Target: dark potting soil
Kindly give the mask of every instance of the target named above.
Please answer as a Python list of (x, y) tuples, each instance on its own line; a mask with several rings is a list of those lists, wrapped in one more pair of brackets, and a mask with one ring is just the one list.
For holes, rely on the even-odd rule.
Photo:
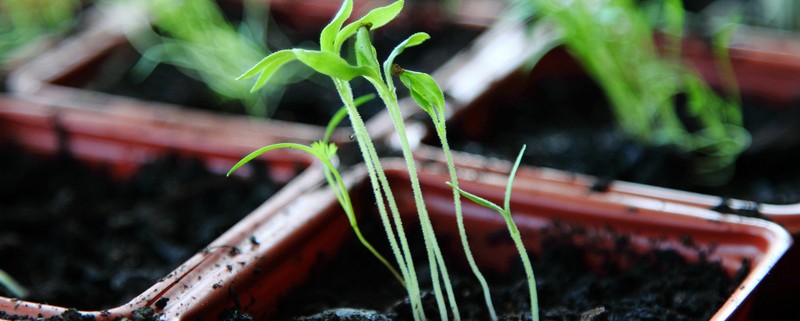
[[(661, 250), (638, 254), (628, 247), (627, 238), (619, 236), (615, 251), (585, 246), (578, 247), (567, 241), (564, 236), (582, 232), (578, 229), (559, 227), (543, 229), (545, 252), (538, 257), (531, 253), (538, 287), (541, 320), (602, 320), (606, 321), (665, 320), (708, 320), (733, 292), (748, 271), (749, 265), (746, 261), (739, 272), (731, 278), (723, 270), (719, 264), (710, 262), (688, 263), (674, 251)], [(388, 271), (357, 242), (351, 240), (327, 266), (311, 273), (312, 277), (304, 285), (288, 295), (277, 305), (282, 309), (273, 320), (319, 321), (390, 320), (413, 320), (404, 290)], [(495, 308), (501, 320), (530, 320), (529, 294), (524, 272), (516, 257), (513, 263), (516, 268), (508, 275), (488, 275)], [(489, 320), (481, 289), (468, 270), (450, 264), (451, 274), (461, 317), (465, 320)], [(427, 317), (431, 320), (439, 320), (433, 293), (428, 290), (422, 294)], [(427, 266), (421, 265), (416, 270), (423, 284), (430, 284)], [(620, 268), (615, 262), (629, 262), (628, 268)], [(416, 253), (424, 252), (418, 243)], [(378, 239), (381, 235), (373, 235), (367, 239)], [(415, 262), (428, 262), (418, 257)]]
[[(57, 80), (58, 84), (117, 95), (167, 103), (182, 106), (238, 114), (248, 114), (240, 102), (221, 98), (200, 81), (185, 74), (177, 68), (166, 64), (160, 64), (144, 79), (132, 72), (132, 68), (142, 56), (128, 45), (123, 45), (105, 54), (99, 61), (67, 78)], [(422, 45), (406, 50), (397, 61), (401, 66), (415, 71), (432, 72), (465, 47), (479, 34), (479, 30), (449, 25), (425, 26), (421, 29), (408, 23), (376, 30), (373, 36), (379, 59), (384, 59), (398, 43), (419, 30), (431, 33), (431, 39)], [(268, 112), (275, 119), (324, 126), (343, 104), (330, 79), (312, 72), (310, 78), (286, 86), (278, 106), (271, 106)], [(286, 26), (279, 28), (271, 26), (268, 32), (278, 32), (280, 36), (268, 36), (268, 39), (284, 39), (269, 44), (270, 48), (281, 49), (289, 47), (316, 49), (319, 30), (308, 31), (296, 30)], [(382, 110), (383, 106), (378, 98), (358, 108), (363, 118), (368, 119)], [(352, 81), (355, 97), (375, 92), (372, 86), (365, 80), (358, 78)], [(400, 97), (406, 96), (404, 87), (397, 91)], [(347, 53), (351, 45), (345, 45), (343, 52)], [(226, 8), (226, 12), (239, 12), (232, 8)], [(346, 118), (342, 125), (350, 123)]]
[[(0, 311), (0, 318), (15, 321), (96, 321), (95, 317), (91, 315), (84, 315), (74, 309), (69, 309), (60, 315), (44, 318), (40, 316), (9, 315), (3, 311)], [(118, 317), (111, 320), (113, 321), (156, 321), (160, 320), (152, 307), (145, 307), (134, 310), (129, 318), (125, 317)]]
[[(28, 154), (17, 148), (5, 146), (0, 151), (0, 267), (32, 292), (27, 300), (83, 309), (98, 310), (117, 306), (135, 297), (197, 252), (264, 201), (277, 189), (262, 166), (253, 166), (254, 174), (247, 178), (230, 178), (210, 172), (196, 159), (172, 155), (143, 166), (129, 180), (113, 181), (102, 168), (89, 167), (64, 154), (54, 157), (41, 157)], [(2, 289), (2, 295), (11, 296)]]
[[(545, 80), (533, 80), (522, 77), (516, 80), (527, 85), (515, 84), (515, 93), (505, 93), (501, 90), (484, 98), (481, 104), (471, 107), (448, 124), (450, 144), (457, 150), (513, 161), (523, 144), (528, 145), (522, 160), (527, 165), (548, 167), (598, 176), (597, 190), (603, 190), (604, 184), (613, 180), (630, 181), (702, 193), (766, 203), (783, 204), (800, 202), (800, 171), (794, 160), (800, 157), (800, 140), (797, 131), (800, 126), (800, 101), (792, 108), (778, 110), (753, 100), (744, 99), (744, 124), (753, 137), (752, 145), (740, 157), (733, 168), (735, 172), (725, 184), (711, 187), (693, 171), (694, 157), (670, 147), (645, 146), (622, 133), (617, 129), (608, 104), (602, 92), (594, 82), (582, 76), (549, 77)], [(438, 140), (428, 136), (426, 143), (439, 146)]]

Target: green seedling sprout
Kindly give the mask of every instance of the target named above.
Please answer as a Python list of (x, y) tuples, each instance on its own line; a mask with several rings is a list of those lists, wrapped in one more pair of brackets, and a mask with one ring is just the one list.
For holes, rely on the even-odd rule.
[(222, 99), (239, 101), (249, 115), (261, 117), (270, 117), (283, 94), (284, 85), (307, 77), (308, 73), (298, 68), (284, 70), (273, 86), (266, 88), (258, 95), (254, 95), (250, 92), (251, 84), (234, 79), (270, 52), (263, 44), (267, 15), (266, 8), (260, 4), (252, 4), (253, 0), (244, 0), (244, 19), (241, 25), (237, 28), (227, 21), (219, 7), (211, 0), (194, 0), (190, 1), (168, 0), (148, 1), (148, 7), (153, 13), (153, 27), (160, 31), (146, 30), (129, 38), (135, 48), (143, 54), (133, 71), (138, 78), (146, 78), (156, 66), (163, 63), (175, 66), (184, 73), (203, 82)]
[[(725, 87), (734, 98), (721, 97), (705, 84), (695, 72), (682, 65), (680, 59), (680, 43), (685, 13), (680, 0), (664, 0), (662, 8), (668, 47), (663, 55), (658, 51), (650, 23), (641, 9), (632, 0), (575, 0), (567, 4), (554, 0), (529, 0), (540, 20), (556, 24), (561, 35), (561, 40), (603, 89), (609, 101), (618, 124), (622, 130), (642, 143), (653, 145), (672, 145), (685, 152), (694, 152), (701, 156), (694, 169), (708, 180), (722, 180), (738, 156), (749, 144), (749, 135), (743, 127), (741, 109), (732, 72), (723, 68), (723, 76), (728, 77)], [(689, 128), (681, 118), (675, 98), (682, 95), (686, 97), (686, 111), (685, 116), (698, 128)], [(709, 181), (710, 185), (721, 181)], [(717, 54), (722, 59), (727, 55)]]
[(456, 218), (461, 243), (470, 268), (481, 286), (484, 294), (484, 298), (491, 320), (498, 320), (491, 297), (488, 284), (485, 278), (478, 268), (471, 251), (463, 219), (460, 195), (457, 191), (458, 185), (457, 175), (451, 151), (447, 140), (446, 129), (446, 118), (444, 106), (445, 101), (443, 93), (432, 77), (428, 74), (405, 70), (400, 66), (392, 64), (394, 58), (406, 47), (402, 43), (390, 56), (386, 62), (385, 69), (391, 68), (392, 73), (400, 78), (403, 85), (408, 88), (413, 99), (431, 118), (442, 146), (451, 180), (448, 184), (454, 187), (453, 195)]
[(358, 226), (357, 220), (349, 192), (338, 170), (333, 164), (337, 149), (336, 144), (319, 141), (307, 146), (295, 143), (279, 143), (263, 147), (253, 152), (246, 156), (231, 168), (227, 174), (229, 176), (235, 171), (247, 163), (265, 153), (273, 150), (282, 149), (293, 149), (302, 151), (307, 153), (318, 159), (322, 164), (325, 177), (330, 187), (333, 189), (338, 201), (344, 210), (350, 224), (357, 237), (363, 246), (367, 248), (380, 262), (385, 265), (396, 278), (405, 286), (402, 276), (397, 271), (365, 238)]
[[(414, 34), (397, 46), (383, 64), (382, 70), (368, 32), (387, 24), (398, 15), (404, 4), (402, 0), (371, 11), (364, 16), (348, 24), (344, 23), (353, 10), (353, 0), (345, 0), (339, 12), (320, 34), (320, 50), (288, 49), (275, 52), (262, 60), (239, 78), (257, 77), (253, 90), (257, 90), (266, 84), (284, 64), (294, 61), (298, 61), (331, 78), (345, 106), (372, 185), (378, 211), (399, 270), (405, 282), (415, 320), (426, 320), (422, 305), (419, 283), (396, 202), (373, 143), (356, 108), (349, 81), (357, 77), (362, 77), (372, 84), (390, 114), (399, 139), (408, 170), (412, 189), (423, 234), (434, 293), (437, 304), (440, 319), (461, 320), (445, 263), (426, 209), (415, 166), (392, 78), (394, 74), (398, 75), (406, 86), (410, 86), (416, 99), (423, 107), (434, 106), (439, 109), (444, 104), (437, 101), (442, 92), (428, 75), (394, 68), (393, 60), (406, 48), (419, 45), (430, 37), (424, 33)], [(344, 43), (355, 36), (355, 65), (342, 58), (341, 49)]]
[(26, 288), (19, 284), (17, 281), (4, 271), (0, 268), (0, 285), (8, 290), (10, 294), (17, 298), (26, 298), (29, 292)]
[(57, 1), (45, 0), (0, 0), (0, 65), (13, 58), (9, 56), (12, 50), (37, 39), (62, 33), (74, 26), (79, 11), (83, 2), (79, 0), (61, 0)]
[(505, 220), (510, 234), (517, 248), (525, 270), (530, 294), (532, 321), (539, 321), (538, 297), (535, 278), (531, 262), (523, 243), (521, 237), (520, 233), (511, 215), (510, 202), (513, 181), (525, 150), (524, 144), (519, 154), (510, 173), (506, 188), (504, 200), (504, 205), (502, 208), (490, 201), (465, 191), (450, 182), (447, 182), (454, 190), (475, 203), (493, 210), (499, 213)]

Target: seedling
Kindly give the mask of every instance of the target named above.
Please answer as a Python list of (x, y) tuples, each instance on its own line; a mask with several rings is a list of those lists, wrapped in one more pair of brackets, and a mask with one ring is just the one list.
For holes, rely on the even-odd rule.
[[(420, 287), (396, 201), (380, 162), (377, 152), (357, 108), (349, 81), (357, 77), (362, 77), (372, 84), (389, 113), (398, 136), (409, 173), (410, 181), (423, 234), (433, 287), (440, 319), (445, 320), (461, 320), (447, 269), (426, 209), (403, 119), (400, 113), (393, 76), (398, 76), (403, 84), (409, 88), (415, 101), (432, 116), (444, 145), (447, 146), (444, 131), (444, 100), (441, 90), (430, 75), (402, 69), (394, 64), (395, 58), (408, 48), (419, 45), (430, 37), (424, 33), (416, 33), (399, 44), (382, 64), (378, 61), (376, 53), (370, 39), (370, 31), (387, 24), (398, 15), (404, 4), (402, 0), (387, 6), (372, 10), (364, 16), (346, 25), (344, 23), (352, 12), (353, 0), (345, 0), (337, 15), (322, 31), (320, 37), (320, 50), (290, 49), (278, 51), (265, 58), (239, 78), (258, 77), (252, 90), (257, 90), (266, 84), (282, 66), (292, 61), (298, 61), (331, 78), (344, 104), (365, 164), (376, 201), (376, 205), (393, 254), (408, 293), (414, 318), (421, 321), (426, 319), (422, 306)], [(453, 190), (462, 244), (476, 274), (484, 287), (486, 299), (492, 319), (496, 319), (486, 283), (475, 265), (468, 245), (461, 215), (459, 193)], [(344, 43), (354, 37), (355, 65), (342, 58), (341, 50)], [(457, 187), (457, 179), (449, 148), (445, 148), (451, 175), (451, 184)]]
[(294, 143), (280, 143), (267, 146), (259, 149), (246, 156), (231, 168), (227, 175), (229, 176), (236, 170), (248, 162), (265, 153), (273, 150), (282, 149), (293, 149), (302, 151), (307, 153), (318, 159), (322, 164), (325, 177), (330, 187), (333, 189), (338, 201), (344, 210), (351, 226), (360, 242), (381, 262), (382, 262), (401, 283), (405, 284), (402, 277), (380, 253), (366, 240), (358, 226), (354, 208), (347, 188), (337, 168), (333, 164), (337, 150), (336, 144), (331, 143), (327, 143), (323, 141), (317, 141), (308, 146)]
[[(323, 170), (326, 180), (334, 191), (338, 201), (344, 210), (350, 224), (359, 240), (379, 261), (383, 263), (402, 284), (405, 284), (402, 277), (396, 269), (365, 239), (358, 226), (354, 208), (348, 191), (340, 173), (334, 164), (334, 160), (338, 149), (335, 144), (329, 142), (330, 134), (333, 130), (343, 118), (338, 112), (330, 121), (325, 136), (321, 141), (315, 142), (307, 146), (295, 143), (280, 143), (267, 146), (259, 149), (246, 156), (231, 168), (227, 174), (228, 177), (235, 171), (247, 163), (265, 153), (273, 150), (282, 149), (293, 149), (302, 151), (307, 153), (319, 160), (323, 166)], [(368, 95), (359, 98), (355, 101), (356, 107), (374, 98), (374, 95)]]
[[(464, 224), (460, 196), (458, 192), (458, 182), (456, 170), (451, 151), (447, 140), (446, 129), (445, 101), (443, 93), (432, 77), (427, 74), (405, 70), (397, 65), (392, 65), (391, 69), (393, 74), (399, 77), (401, 81), (409, 90), (413, 99), (430, 116), (444, 153), (451, 180), (448, 184), (454, 187), (454, 206), (460, 239), (469, 265), (482, 288), (484, 297), (491, 320), (497, 320), (487, 281), (479, 269), (472, 254)], [(386, 69), (393, 59), (394, 52), (384, 67)]]
[[(320, 73), (330, 76), (346, 108), (370, 178), (382, 222), (393, 253), (406, 286), (416, 320), (425, 320), (418, 280), (406, 237), (394, 197), (378, 158), (377, 152), (356, 109), (349, 81), (356, 77), (362, 76), (372, 83), (394, 118), (398, 115), (397, 99), (382, 77), (374, 49), (369, 41), (369, 30), (381, 27), (396, 17), (403, 5), (401, 0), (391, 5), (373, 10), (361, 18), (345, 26), (344, 21), (351, 15), (353, 4), (351, 0), (345, 0), (335, 18), (322, 31), (320, 37), (320, 50), (289, 49), (276, 52), (262, 60), (240, 78), (247, 78), (259, 75), (253, 89), (260, 88), (285, 64), (291, 61), (298, 60)], [(440, 271), (446, 271), (425, 210), (421, 203), (421, 194), (418, 181), (412, 179), (428, 255), (435, 294), (438, 302), (442, 319), (448, 319), (442, 295), (439, 275)], [(352, 65), (341, 57), (341, 48), (346, 40), (357, 34), (356, 46), (357, 65)], [(408, 145), (401, 119), (400, 128), (396, 126), (404, 146)], [(454, 318), (459, 319), (455, 305), (451, 304), (454, 310)], [(411, 159), (412, 166), (409, 170), (412, 177), (416, 178)], [(452, 293), (452, 287), (446, 282), (448, 293)], [(445, 272), (444, 280), (449, 281)]]
[(223, 99), (240, 101), (249, 115), (264, 117), (270, 117), (282, 96), (285, 84), (306, 78), (308, 73), (297, 68), (284, 70), (273, 85), (254, 95), (250, 92), (251, 84), (235, 80), (237, 76), (270, 52), (263, 44), (268, 14), (263, 4), (256, 4), (251, 0), (244, 1), (244, 19), (238, 28), (227, 21), (219, 7), (211, 0), (178, 1), (174, 0), (158, 0), (149, 2), (149, 7), (154, 14), (153, 27), (159, 31), (145, 30), (138, 34), (129, 36), (130, 42), (142, 53), (142, 57), (133, 70), (139, 79), (148, 76), (157, 65), (163, 63), (174, 65), (187, 75), (200, 80)]
[[(728, 98), (718, 95), (702, 81), (698, 75), (680, 62), (680, 39), (683, 29), (684, 11), (680, 0), (663, 1), (663, 17), (668, 46), (664, 54), (660, 54), (654, 40), (654, 33), (646, 16), (633, 0), (577, 0), (566, 3), (552, 0), (529, 0), (541, 22), (554, 23), (561, 34), (561, 40), (603, 89), (609, 101), (618, 124), (623, 131), (645, 144), (674, 146), (683, 151), (700, 155), (695, 171), (709, 179), (718, 179), (707, 183), (716, 184), (723, 180), (737, 157), (749, 144), (749, 134), (742, 126), (741, 108), (732, 73), (723, 68), (723, 75), (729, 79), (725, 86), (733, 97)], [(685, 96), (685, 113), (680, 113), (676, 99)], [(720, 37), (718, 48), (724, 47), (725, 39)]]
[(513, 181), (525, 150), (524, 144), (518, 155), (510, 173), (506, 188), (504, 200), (504, 205), (502, 208), (492, 202), (478, 196), (465, 191), (451, 183), (447, 182), (457, 192), (479, 205), (489, 208), (499, 213), (505, 220), (510, 234), (516, 246), (523, 264), (523, 267), (526, 273), (530, 295), (531, 315), (533, 321), (539, 321), (538, 301), (538, 297), (535, 278), (531, 263), (526, 250), (522, 241), (520, 233), (511, 215), (510, 202)]

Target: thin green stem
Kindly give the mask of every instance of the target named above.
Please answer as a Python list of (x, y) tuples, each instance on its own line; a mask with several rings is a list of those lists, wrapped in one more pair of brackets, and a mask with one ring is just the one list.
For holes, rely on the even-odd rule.
[(444, 283), (454, 320), (461, 320), (448, 272), (425, 205), (413, 156), (405, 129), (404, 121), (400, 112), (396, 97), (382, 81), (368, 78), (373, 83), (379, 95), (386, 105), (401, 143), (401, 147), (409, 174), (412, 189), (422, 229), (428, 255), (434, 292), (438, 303), (442, 320), (448, 319), (441, 289), (439, 272), (441, 274), (441, 282)]
[[(498, 320), (491, 297), (488, 284), (476, 263), (470, 247), (464, 223), (461, 202), (461, 197), (457, 189), (453, 189), (453, 194), (455, 211), (457, 224), (462, 245), (469, 265), (474, 274), (481, 286), (484, 293), (484, 298), (492, 320)], [(452, 155), (446, 135), (446, 128), (444, 116), (432, 112), (430, 115), (433, 120), (436, 131), (439, 137), (446, 160), (452, 185), (458, 188), (458, 182), (456, 170)]]
[[(334, 78), (334, 83), (341, 98), (347, 108), (350, 119), (368, 172), (380, 215), (391, 247), (405, 280), (415, 318), (420, 321), (427, 320), (422, 308), (421, 295), (410, 249), (404, 231), (398, 208), (376, 151), (363, 122), (353, 102), (352, 91), (348, 82)], [(388, 202), (397, 233), (393, 230), (386, 208)], [(384, 203), (384, 194), (387, 196)], [(382, 188), (384, 193), (380, 193)], [(399, 239), (400, 247), (397, 240)]]
[(527, 279), (530, 295), (532, 321), (539, 321), (538, 300), (538, 295), (533, 268), (521, 238), (518, 228), (515, 223), (511, 214), (510, 204), (513, 182), (525, 151), (526, 147), (524, 144), (518, 155), (510, 173), (506, 188), (504, 200), (503, 217), (505, 218), (510, 235), (514, 241), (526, 272)]
[(515, 223), (514, 222), (510, 212), (507, 212), (504, 216), (510, 234), (520, 255), (526, 275), (526, 279), (528, 284), (529, 290), (531, 309), (532, 321), (539, 321), (538, 295), (535, 278), (531, 262), (523, 243), (521, 239), (520, 233)]

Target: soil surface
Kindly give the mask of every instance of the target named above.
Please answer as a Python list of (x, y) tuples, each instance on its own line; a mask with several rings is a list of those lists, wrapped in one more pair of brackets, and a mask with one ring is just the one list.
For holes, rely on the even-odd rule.
[[(248, 178), (230, 178), (208, 172), (200, 160), (171, 155), (143, 167), (129, 180), (113, 182), (102, 168), (90, 168), (65, 154), (47, 158), (28, 154), (15, 147), (4, 146), (0, 152), (0, 267), (32, 291), (27, 300), (86, 310), (99, 310), (121, 305), (141, 293), (205, 246), (273, 194), (277, 188), (267, 175), (263, 166), (253, 166), (254, 174)], [(0, 294), (10, 296), (1, 289)]]
[[(718, 264), (707, 262), (688, 264), (674, 251), (660, 251), (638, 254), (629, 248), (624, 236), (619, 235), (615, 251), (586, 246), (578, 247), (565, 240), (564, 235), (575, 236), (583, 232), (579, 229), (558, 227), (543, 230), (546, 250), (542, 255), (531, 254), (538, 287), (541, 320), (707, 320), (725, 301), (749, 270), (749, 264), (744, 262), (742, 269), (730, 279)], [(318, 321), (323, 320), (413, 320), (404, 290), (386, 269), (355, 241), (350, 241), (327, 267), (311, 273), (313, 277), (304, 285), (284, 298), (279, 305), (282, 310), (274, 320)], [(530, 320), (530, 310), (527, 284), (520, 264), (514, 259), (515, 269), (508, 275), (488, 275), (495, 307), (501, 320)], [(451, 274), (461, 315), (464, 320), (489, 320), (481, 290), (471, 273), (462, 266), (451, 265)], [(423, 297), (427, 317), (431, 320), (439, 320), (432, 292), (425, 290)], [(427, 267), (419, 264), (417, 270), (423, 284), (429, 284)], [(615, 262), (627, 262), (630, 268), (620, 268)], [(424, 252), (419, 243), (415, 253)], [(376, 239), (382, 236), (374, 234), (367, 239)], [(427, 261), (418, 258), (415, 262)]]
[[(523, 77), (515, 78), (516, 84), (508, 86), (517, 92), (498, 90), (453, 119), (448, 125), (450, 145), (457, 150), (513, 161), (522, 145), (528, 145), (522, 160), (527, 165), (548, 167), (597, 176), (599, 180), (597, 189), (602, 190), (604, 185), (612, 180), (630, 181), (733, 198), (752, 200), (765, 203), (784, 204), (800, 202), (800, 171), (794, 160), (800, 157), (800, 141), (797, 130), (800, 126), (800, 101), (793, 108), (777, 109), (756, 101), (745, 99), (743, 108), (745, 125), (752, 135), (752, 145), (740, 156), (733, 169), (735, 173), (722, 185), (711, 186), (692, 170), (696, 155), (685, 154), (671, 147), (644, 146), (618, 130), (604, 95), (595, 83), (586, 77), (574, 76), (551, 76), (543, 80)], [(429, 144), (438, 146), (438, 139), (429, 136), (426, 140)]]

